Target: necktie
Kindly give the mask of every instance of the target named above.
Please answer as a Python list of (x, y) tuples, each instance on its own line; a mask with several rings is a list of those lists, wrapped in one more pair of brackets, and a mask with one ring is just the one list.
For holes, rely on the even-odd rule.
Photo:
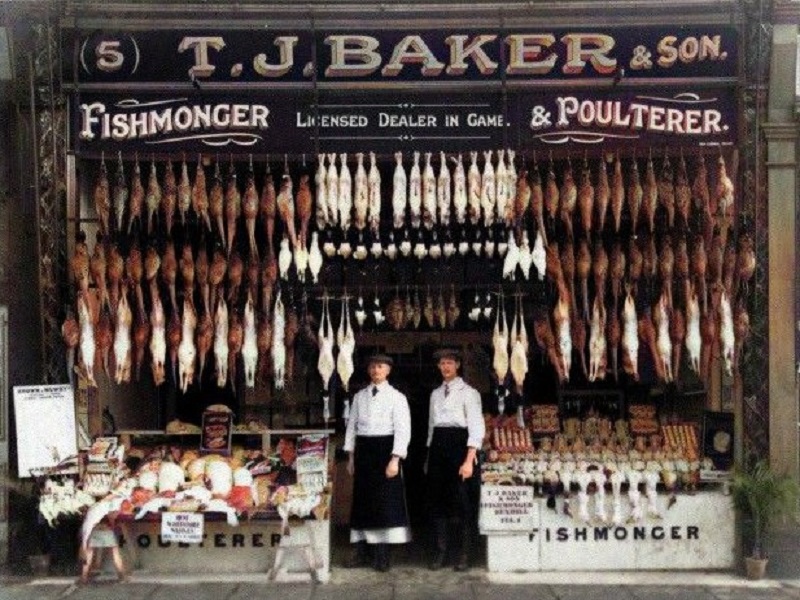
[(445, 384), (444, 395), (446, 398), (449, 394), (449, 384)]
[(372, 395), (373, 397), (378, 394), (378, 390), (377, 386), (373, 386), (372, 391)]

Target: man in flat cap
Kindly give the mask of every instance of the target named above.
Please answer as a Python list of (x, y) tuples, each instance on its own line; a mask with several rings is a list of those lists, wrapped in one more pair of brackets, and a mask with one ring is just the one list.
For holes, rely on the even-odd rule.
[(411, 434), (410, 412), (406, 397), (387, 381), (393, 362), (390, 356), (376, 353), (368, 361), (369, 385), (354, 396), (346, 431), (344, 449), (349, 454), (348, 471), (354, 478), (350, 541), (356, 544), (356, 550), (348, 566), (359, 567), (368, 565), (368, 545), (374, 548), (374, 567), (379, 571), (389, 571), (389, 544), (400, 544), (409, 542), (411, 538), (400, 463), (406, 456)]
[[(480, 474), (477, 465), (477, 452), (481, 448), (485, 432), (480, 393), (460, 378), (461, 354), (457, 349), (445, 348), (433, 354), (444, 382), (431, 393), (428, 438), (428, 487), (431, 505), (430, 511), (435, 539), (435, 554), (429, 568), (436, 570), (444, 566), (448, 551), (448, 542), (452, 535), (459, 547), (455, 551), (454, 570), (463, 571), (469, 569), (469, 550), (475, 516), (475, 504), (479, 488)], [(452, 531), (448, 532), (448, 525), (452, 526)]]

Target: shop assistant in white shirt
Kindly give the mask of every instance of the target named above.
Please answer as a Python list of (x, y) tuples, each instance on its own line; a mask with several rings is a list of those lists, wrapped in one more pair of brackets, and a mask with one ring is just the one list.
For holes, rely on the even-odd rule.
[[(371, 384), (357, 393), (354, 397), (346, 430), (344, 449), (347, 452), (354, 452), (356, 436), (383, 436), (394, 435), (392, 454), (402, 459), (406, 457), (411, 435), (410, 416), (408, 404), (405, 395), (385, 381), (377, 385)], [(378, 391), (373, 395), (373, 388)]]
[(474, 388), (470, 386), (460, 377), (456, 377), (448, 383), (444, 383), (433, 391), (431, 395), (427, 446), (431, 445), (434, 427), (457, 427), (466, 428), (468, 432), (467, 446), (476, 449), (481, 448), (485, 432), (480, 393)]

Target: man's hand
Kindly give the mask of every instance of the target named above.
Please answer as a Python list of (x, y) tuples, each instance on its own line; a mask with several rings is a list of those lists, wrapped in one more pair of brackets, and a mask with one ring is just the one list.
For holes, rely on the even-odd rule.
[(349, 453), (349, 457), (347, 467), (347, 471), (350, 476), (354, 476), (354, 455), (351, 451), (351, 453)]
[(386, 468), (385, 473), (387, 478), (393, 478), (397, 476), (399, 472), (399, 457), (393, 456), (389, 462)]
[(458, 472), (460, 477), (465, 480), (471, 477), (473, 473), (473, 460), (467, 460), (460, 467)]

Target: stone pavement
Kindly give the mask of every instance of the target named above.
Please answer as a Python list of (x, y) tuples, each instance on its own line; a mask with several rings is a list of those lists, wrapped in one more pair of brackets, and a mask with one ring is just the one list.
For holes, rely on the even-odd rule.
[(353, 570), (334, 569), (327, 584), (269, 582), (264, 575), (172, 576), (157, 576), (136, 572), (128, 583), (117, 583), (103, 577), (89, 585), (76, 585), (73, 578), (55, 578), (31, 579), (10, 576), (0, 578), (0, 600), (247, 600), (274, 598), (281, 600), (420, 600), (437, 598), (457, 600), (608, 600), (667, 600), (671, 599), (724, 600), (800, 599), (800, 580), (750, 582), (739, 576), (725, 573), (694, 573), (681, 572), (490, 574), (480, 568), (461, 575), (451, 571), (434, 573), (422, 568), (398, 567), (383, 575), (366, 569)]

